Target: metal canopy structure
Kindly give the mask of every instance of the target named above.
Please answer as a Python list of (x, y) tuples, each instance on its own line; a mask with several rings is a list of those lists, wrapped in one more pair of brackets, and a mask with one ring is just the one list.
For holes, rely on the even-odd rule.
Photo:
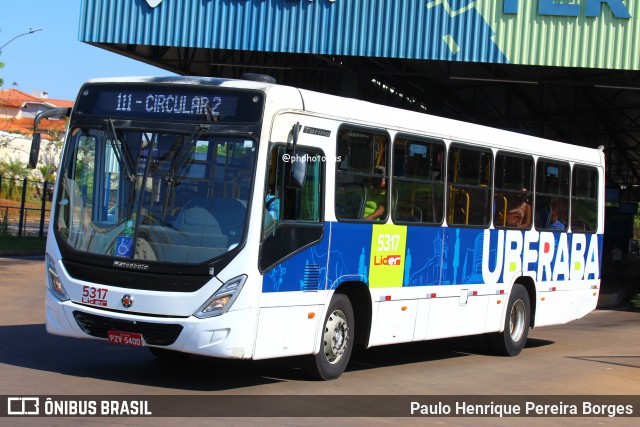
[(324, 1), (262, 0), (114, 0), (108, 4), (99, 0), (83, 0), (79, 38), (88, 43), (184, 75), (240, 78), (244, 72), (263, 73), (275, 77), (279, 83), (429, 113), (594, 148), (604, 146), (607, 159), (607, 185), (620, 188), (621, 201), (640, 201), (640, 12), (638, 2), (582, 0), (568, 6), (549, 0), (516, 1), (444, 0), (417, 1), (411, 0)]

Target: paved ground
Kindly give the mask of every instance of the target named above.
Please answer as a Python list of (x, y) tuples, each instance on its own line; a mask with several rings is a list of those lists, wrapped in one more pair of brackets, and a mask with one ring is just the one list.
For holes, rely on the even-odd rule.
[[(0, 258), (0, 289), (4, 298), (0, 308), (0, 395), (135, 395), (143, 398), (156, 395), (183, 396), (283, 396), (281, 404), (287, 406), (287, 395), (310, 396), (307, 405), (323, 404), (328, 415), (332, 413), (332, 405), (312, 396), (370, 395), (391, 396), (447, 396), (484, 395), (499, 398), (515, 395), (543, 396), (556, 395), (640, 395), (640, 312), (598, 310), (582, 319), (566, 325), (534, 329), (523, 353), (515, 358), (504, 358), (487, 355), (482, 338), (455, 339), (377, 348), (355, 355), (347, 372), (335, 382), (311, 382), (302, 377), (297, 359), (257, 362), (216, 360), (196, 357), (177, 365), (168, 365), (157, 360), (146, 350), (114, 346), (101, 341), (69, 339), (47, 335), (43, 324), (44, 266), (42, 257), (31, 259)], [(0, 418), (0, 425), (140, 425), (152, 423), (159, 426), (178, 425), (314, 425), (332, 424), (343, 425), (512, 425), (516, 422), (528, 425), (637, 425), (638, 418), (529, 418), (525, 419), (467, 418), (276, 418), (186, 419), (158, 418), (147, 420), (131, 418), (106, 419), (102, 418)], [(334, 402), (334, 409), (342, 406), (339, 400)]]

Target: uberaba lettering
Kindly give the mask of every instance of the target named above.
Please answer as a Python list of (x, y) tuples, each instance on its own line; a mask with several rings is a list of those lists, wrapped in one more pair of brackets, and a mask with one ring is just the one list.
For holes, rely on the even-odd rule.
[(485, 230), (483, 238), (482, 273), (485, 284), (491, 284), (508, 282), (513, 275), (522, 273), (531, 276), (537, 282), (564, 280), (585, 280), (596, 279), (600, 277), (599, 239), (597, 234), (560, 233), (511, 230)]

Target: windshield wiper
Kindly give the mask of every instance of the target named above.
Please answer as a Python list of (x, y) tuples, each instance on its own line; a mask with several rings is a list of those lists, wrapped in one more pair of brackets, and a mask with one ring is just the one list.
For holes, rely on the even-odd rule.
[(187, 143), (181, 143), (176, 152), (171, 164), (169, 171), (165, 177), (165, 181), (167, 184), (165, 199), (163, 210), (163, 220), (165, 219), (170, 197), (175, 181), (178, 168), (183, 164), (191, 153), (191, 149), (196, 143), (202, 135), (209, 131), (210, 125), (196, 125), (193, 132), (188, 139)]
[(128, 150), (123, 150), (122, 145), (121, 147), (122, 141), (119, 145), (118, 142), (117, 132), (114, 123), (112, 119), (106, 119), (105, 123), (111, 144), (115, 155), (120, 165), (124, 167), (126, 175), (130, 182), (134, 181), (136, 176), (134, 171), (132, 159), (130, 158)]

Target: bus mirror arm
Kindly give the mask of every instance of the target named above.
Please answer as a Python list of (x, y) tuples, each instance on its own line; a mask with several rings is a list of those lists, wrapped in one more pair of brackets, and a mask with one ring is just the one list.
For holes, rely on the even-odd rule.
[(59, 108), (56, 108), (38, 113), (34, 119), (32, 143), (29, 155), (29, 168), (34, 169), (36, 168), (38, 161), (41, 142), (41, 135), (38, 131), (39, 122), (43, 119), (53, 117), (60, 118), (65, 117), (69, 117), (72, 109), (63, 107)]
[(299, 133), (301, 126), (298, 121), (297, 123), (293, 125), (292, 130), (293, 148), (295, 153), (295, 148), (297, 144), (299, 137)]

